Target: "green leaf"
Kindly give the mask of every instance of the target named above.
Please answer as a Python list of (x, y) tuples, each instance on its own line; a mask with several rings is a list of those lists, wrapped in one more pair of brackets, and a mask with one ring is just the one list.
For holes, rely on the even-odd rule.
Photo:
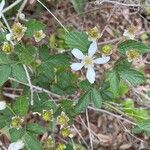
[(121, 60), (119, 60), (115, 65), (115, 71), (117, 71), (119, 75), (124, 81), (129, 83), (133, 85), (136, 85), (141, 84), (145, 82), (145, 79), (143, 74), (136, 70), (132, 69), (131, 63), (127, 62), (127, 60), (123, 59)]
[(122, 108), (124, 109), (122, 109), (125, 114), (128, 114), (126, 115), (130, 117), (135, 120), (137, 121), (135, 122), (142, 122), (147, 119), (149, 118), (148, 111), (144, 109), (140, 108), (135, 108), (134, 103), (134, 101), (130, 99), (128, 99), (122, 102)]
[(42, 134), (46, 132), (45, 128), (36, 123), (30, 123), (32, 124), (28, 124), (26, 127), (26, 130), (31, 133), (40, 134)]
[(121, 78), (125, 81), (127, 81), (131, 84), (134, 85), (138, 85), (144, 83), (145, 81), (144, 75), (138, 71), (137, 71), (133, 69), (128, 69), (130, 70), (125, 69), (124, 70), (120, 72), (120, 74)]
[(35, 47), (31, 46), (32, 45), (27, 45), (26, 47), (22, 45), (19, 44), (15, 46), (15, 52), (18, 56), (19, 58), (21, 63), (26, 64), (30, 64), (34, 59)]
[(42, 147), (39, 141), (34, 137), (33, 137), (27, 133), (24, 135), (24, 140), (26, 148), (29, 150), (42, 150)]
[(88, 37), (86, 33), (84, 32), (76, 32), (72, 31), (72, 32), (67, 33), (65, 37), (65, 41), (66, 43), (71, 49), (76, 48), (82, 51), (83, 52), (87, 52), (88, 49), (90, 45), (90, 42), (88, 41)]
[(33, 33), (40, 30), (43, 30), (45, 27), (45, 25), (39, 21), (38, 21), (34, 19), (33, 20), (29, 20), (26, 24), (27, 29), (26, 34), (26, 36), (31, 37), (35, 34)]
[(70, 60), (71, 60), (70, 56), (65, 53), (62, 54), (50, 55), (47, 61), (46, 62), (47, 65), (50, 65), (56, 68), (57, 67), (66, 67), (70, 66)]
[(70, 0), (70, 1), (72, 4), (77, 13), (82, 13), (83, 12), (84, 4), (84, 0)]
[(54, 67), (53, 68), (52, 64), (46, 63), (42, 63), (37, 67), (38, 76), (38, 78), (40, 74), (41, 75), (43, 76), (43, 75), (47, 77), (49, 81), (53, 80), (55, 76)]
[(91, 92), (89, 91), (85, 93), (79, 100), (75, 107), (75, 111), (76, 113), (80, 113), (85, 110), (88, 106), (90, 102), (91, 98), (90, 100), (91, 96)]
[(11, 67), (7, 65), (3, 65), (1, 66), (0, 67), (0, 85), (1, 87), (4, 83), (5, 82), (7, 81), (10, 75), (11, 71)]
[(12, 74), (13, 78), (18, 79), (16, 80), (20, 81), (24, 83), (27, 83), (28, 82), (26, 74), (22, 64), (15, 64), (17, 65), (12, 65)]
[(13, 105), (13, 109), (16, 114), (20, 116), (26, 116), (29, 108), (29, 101), (27, 97), (25, 96), (21, 96), (17, 98), (16, 97), (15, 103)]
[[(61, 106), (64, 112), (70, 117), (72, 117), (75, 113), (74, 108), (73, 102), (69, 100), (64, 100), (61, 102)], [(73, 118), (71, 118), (71, 119), (72, 119)]]
[(3, 116), (5, 115), (0, 115), (0, 129), (5, 128), (3, 127), (7, 126), (8, 123), (9, 125), (9, 119), (10, 119), (7, 115)]
[(7, 54), (3, 52), (0, 52), (0, 64), (8, 64), (9, 63), (9, 59)]
[(11, 128), (9, 131), (10, 136), (11, 138), (11, 142), (15, 142), (19, 139), (21, 139), (24, 134), (24, 133), (23, 129), (19, 129)]
[(118, 72), (114, 70), (115, 71), (110, 72), (108, 76), (108, 80), (110, 83), (110, 87), (112, 92), (114, 93), (118, 92), (119, 88), (120, 78)]
[(137, 134), (141, 133), (142, 132), (143, 132), (149, 136), (150, 136), (150, 119), (144, 121), (143, 122), (138, 124), (132, 131)]
[(0, 32), (0, 43), (4, 43), (2, 42), (6, 41), (6, 34), (8, 33), (1, 31)]
[(100, 94), (100, 92), (93, 88), (91, 92), (91, 101), (94, 103), (95, 107), (100, 108), (102, 105), (102, 98)]
[(85, 110), (88, 106), (90, 102), (93, 102), (95, 106), (95, 107), (100, 108), (102, 105), (102, 97), (99, 91), (93, 88), (91, 89), (84, 94), (79, 100), (75, 107), (75, 111), (76, 113), (80, 113)]
[(40, 60), (45, 61), (49, 58), (50, 53), (49, 52), (49, 47), (47, 45), (44, 45), (40, 46), (38, 50), (39, 50), (39, 56)]
[(78, 85), (79, 87), (80, 88), (83, 90), (88, 91), (91, 87), (91, 85), (88, 80), (84, 80), (80, 82), (79, 83)]
[(140, 54), (141, 54), (145, 53), (150, 52), (150, 47), (146, 45), (141, 42), (133, 40), (128, 40), (124, 42), (123, 42), (119, 45), (118, 49), (121, 54), (126, 54), (126, 51), (133, 49), (137, 50)]
[(56, 93), (60, 95), (69, 94), (67, 95), (72, 94), (73, 94), (73, 93), (75, 90), (76, 89), (75, 84), (77, 78), (76, 77), (73, 73), (68, 71), (63, 70), (57, 73), (57, 83), (52, 85), (51, 88), (51, 90), (55, 93)]
[(31, 107), (33, 107), (32, 110), (34, 112), (42, 112), (43, 108), (45, 110), (53, 109), (54, 111), (56, 109), (56, 105), (53, 101), (52, 99), (51, 101), (47, 95), (44, 94), (46, 93), (40, 93), (37, 95), (38, 94), (34, 94), (34, 105)]

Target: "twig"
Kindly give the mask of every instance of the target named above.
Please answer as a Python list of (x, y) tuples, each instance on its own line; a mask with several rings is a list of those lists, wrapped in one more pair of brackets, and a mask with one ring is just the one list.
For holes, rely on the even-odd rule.
[(26, 65), (23, 65), (26, 75), (30, 88), (31, 94), (31, 104), (32, 106), (34, 101), (33, 100), (33, 92), (34, 94), (33, 88), (30, 77), (29, 73), (27, 69)]
[[(54, 93), (52, 93), (52, 92), (40, 87), (32, 85), (33, 89), (35, 89), (41, 92), (44, 92), (53, 96), (57, 98), (61, 98), (61, 96)], [(26, 83), (24, 83), (13, 78), (8, 78), (11, 80), (19, 83), (27, 86), (30, 87), (30, 85)]]
[(123, 3), (116, 1), (106, 0), (100, 1), (102, 0), (97, 0), (93, 3), (100, 5), (103, 3), (109, 3), (113, 4), (117, 5), (115, 4), (128, 7), (148, 7), (148, 5), (132, 4), (133, 3), (129, 4), (131, 3)]
[(89, 135), (90, 142), (91, 148), (91, 150), (93, 150), (93, 143), (91, 131), (90, 126), (89, 117), (88, 113), (88, 109), (86, 109), (86, 116), (87, 124)]
[(130, 132), (120, 120), (119, 122), (122, 126), (124, 129), (123, 130), (130, 135), (136, 139), (142, 142), (146, 142), (145, 141), (137, 137)]
[(2, 14), (2, 18), (4, 22), (10, 33), (11, 33), (11, 29), (4, 15), (5, 14)]
[(14, 98), (19, 97), (19, 95), (12, 94), (4, 92), (3, 91), (3, 95), (12, 99), (16, 99)]
[(103, 109), (100, 109), (94, 108), (90, 106), (88, 106), (88, 109), (94, 110), (100, 112), (105, 113), (114, 117), (120, 120), (122, 120), (129, 123), (133, 125), (137, 125), (137, 124), (127, 119), (122, 117), (122, 116), (114, 114), (110, 112)]
[[(85, 127), (87, 130), (88, 128), (84, 121), (81, 117), (80, 115), (79, 117), (81, 121), (81, 123), (77, 121), (79, 123)], [(103, 139), (99, 139), (101, 138), (91, 129), (90, 130), (94, 137), (95, 136), (96, 137), (101, 141)]]
[(81, 134), (75, 126), (74, 124), (73, 127), (76, 131), (82, 140), (84, 144), (85, 144), (88, 149), (89, 150), (90, 150), (89, 146), (88, 145)]
[(108, 18), (106, 22), (106, 26), (104, 28), (101, 33), (101, 36), (99, 37), (102, 37), (104, 33), (108, 26), (111, 19), (111, 18), (115, 12), (117, 4), (116, 6), (115, 4), (114, 8), (113, 8), (111, 13)]
[(69, 32), (65, 27), (59, 20), (47, 7), (39, 0), (36, 1), (38, 2), (49, 12), (60, 25), (66, 32)]
[(16, 19), (18, 19), (18, 18), (22, 12), (28, 1), (29, 0), (24, 0), (21, 6), (20, 5), (20, 10), (19, 8), (18, 13)]
[(16, 1), (4, 9), (3, 9), (2, 13), (4, 13), (8, 11), (14, 7), (22, 1), (23, 0), (16, 0)]

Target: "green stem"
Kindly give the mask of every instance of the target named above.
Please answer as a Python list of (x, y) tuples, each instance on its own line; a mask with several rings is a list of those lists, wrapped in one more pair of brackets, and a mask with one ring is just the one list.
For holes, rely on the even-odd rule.
[(8, 108), (16, 117), (16, 115), (12, 108), (8, 105), (5, 106)]

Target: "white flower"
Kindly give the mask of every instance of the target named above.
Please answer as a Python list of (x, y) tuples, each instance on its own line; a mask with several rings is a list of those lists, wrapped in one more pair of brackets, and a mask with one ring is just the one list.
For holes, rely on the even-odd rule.
[(3, 1), (0, 3), (0, 19), (2, 15), (2, 11), (3, 9), (5, 4), (5, 0), (1, 0)]
[(79, 63), (73, 63), (71, 66), (72, 70), (76, 71), (81, 70), (82, 67), (85, 67), (87, 70), (86, 77), (91, 84), (95, 82), (95, 77), (96, 75), (94, 69), (94, 64), (103, 64), (107, 63), (110, 59), (110, 56), (103, 56), (99, 58), (95, 59), (95, 57), (93, 56), (96, 52), (97, 48), (97, 44), (96, 41), (93, 41), (88, 50), (88, 55), (83, 55), (83, 54), (80, 50), (75, 48), (75, 49), (72, 50), (72, 54), (75, 55), (73, 56), (80, 60), (82, 61)]
[(22, 140), (18, 140), (18, 141), (10, 144), (8, 148), (8, 150), (19, 150), (24, 148), (24, 144)]
[(128, 30), (125, 30), (123, 34), (123, 36), (124, 36), (132, 40), (135, 38), (135, 35), (131, 33), (128, 32)]
[(4, 101), (0, 101), (0, 110), (4, 110), (6, 107), (6, 102)]
[(135, 26), (132, 26), (130, 27), (126, 30), (124, 31), (123, 36), (127, 37), (129, 39), (133, 40), (135, 37), (135, 33), (136, 35), (137, 30)]
[(41, 30), (39, 31), (34, 32), (34, 37), (36, 42), (39, 42), (46, 37), (46, 34)]

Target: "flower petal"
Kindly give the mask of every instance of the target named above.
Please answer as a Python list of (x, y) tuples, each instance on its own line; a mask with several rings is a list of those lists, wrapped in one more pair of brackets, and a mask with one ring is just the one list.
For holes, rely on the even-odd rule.
[(95, 41), (93, 41), (90, 46), (88, 50), (88, 54), (89, 56), (93, 56), (96, 52), (97, 48), (97, 42)]
[(0, 110), (4, 110), (6, 107), (6, 102), (4, 101), (0, 101)]
[(84, 60), (84, 56), (82, 52), (78, 49), (74, 48), (72, 51), (72, 53), (74, 56), (75, 57), (82, 60), (83, 58)]
[(94, 60), (94, 63), (99, 64), (103, 64), (107, 63), (110, 59), (110, 56), (105, 57), (107, 56), (105, 56), (100, 57), (102, 58), (98, 58)]
[(8, 33), (7, 35), (6, 33), (6, 39), (7, 41), (11, 41), (12, 39), (13, 34), (12, 33)]
[(3, 9), (5, 4), (5, 0), (1, 0), (3, 1), (0, 3), (0, 19), (2, 15), (2, 11)]
[(74, 63), (71, 65), (71, 69), (75, 71), (77, 71), (81, 69), (84, 65), (81, 63)]
[(93, 84), (95, 81), (95, 77), (96, 75), (94, 70), (93, 67), (89, 67), (87, 70), (86, 77), (91, 84)]
[(8, 150), (18, 150), (23, 149), (24, 145), (24, 144), (22, 140), (18, 140), (18, 141), (10, 144), (8, 148)]

